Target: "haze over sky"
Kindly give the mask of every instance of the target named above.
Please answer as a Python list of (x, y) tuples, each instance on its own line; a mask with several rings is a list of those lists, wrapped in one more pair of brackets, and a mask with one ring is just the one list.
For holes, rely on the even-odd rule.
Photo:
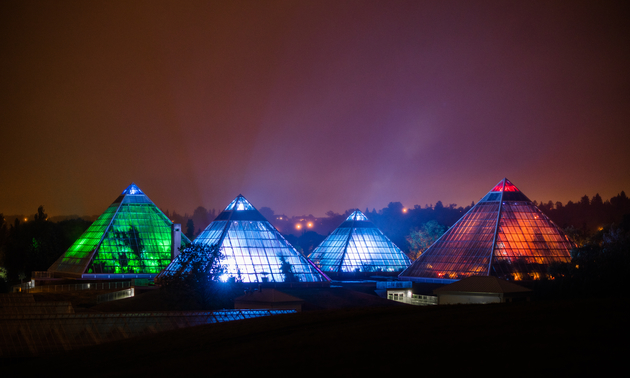
[(219, 1), (6, 1), (0, 4), (0, 213), (31, 214), (42, 204), (49, 215), (98, 215), (133, 181), (163, 210), (191, 213), (198, 206), (222, 209), (240, 192), (257, 207), (270, 206), (276, 213), (324, 215), (327, 210), (341, 212), (352, 207), (379, 209), (396, 200), (407, 206), (432, 204), (439, 200), (464, 206), (477, 201), (505, 176), (532, 199), (564, 202), (599, 193), (605, 200), (630, 187), (630, 14), (627, 2), (563, 1)]

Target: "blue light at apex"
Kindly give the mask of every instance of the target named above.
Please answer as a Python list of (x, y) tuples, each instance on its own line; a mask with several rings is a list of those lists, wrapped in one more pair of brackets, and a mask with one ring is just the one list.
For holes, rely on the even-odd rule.
[(234, 210), (239, 211), (251, 210), (255, 210), (255, 208), (249, 202), (246, 198), (239, 194), (224, 210), (225, 211), (230, 211)]
[(127, 187), (122, 193), (122, 195), (140, 195), (144, 194), (140, 189), (135, 183), (133, 183)]

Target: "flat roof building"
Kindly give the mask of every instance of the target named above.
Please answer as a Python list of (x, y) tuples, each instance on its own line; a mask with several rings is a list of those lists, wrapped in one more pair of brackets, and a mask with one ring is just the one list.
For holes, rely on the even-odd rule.
[(487, 276), (471, 276), (434, 290), (438, 298), (438, 304), (442, 305), (447, 304), (476, 304), (499, 303), (529, 300), (532, 290), (523, 287), (513, 283), (495, 277)]

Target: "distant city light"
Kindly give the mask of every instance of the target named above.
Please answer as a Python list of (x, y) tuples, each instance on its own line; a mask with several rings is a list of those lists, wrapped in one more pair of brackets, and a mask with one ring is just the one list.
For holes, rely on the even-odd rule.
[(407, 213), (408, 209), (407, 208), (403, 208), (402, 211), (403, 213)]
[(307, 226), (308, 228), (312, 228), (313, 227), (313, 223), (312, 222), (308, 222)]
[(302, 228), (302, 225), (300, 224), (296, 224), (296, 229), (298, 229), (298, 230)]

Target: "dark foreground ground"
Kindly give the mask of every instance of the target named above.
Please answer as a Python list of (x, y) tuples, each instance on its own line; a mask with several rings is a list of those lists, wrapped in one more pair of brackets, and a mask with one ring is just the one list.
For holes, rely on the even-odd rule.
[(484, 305), (418, 307), (404, 306), (326, 310), (195, 327), (105, 344), (48, 357), (0, 361), (7, 376), (54, 376), (53, 372), (62, 372), (64, 376), (182, 376), (192, 374), (210, 376), (254, 374), (258, 376), (311, 376), (316, 373), (328, 376), (375, 376), (397, 374), (420, 376), (435, 374), (450, 376), (457, 374), (495, 376), (594, 376), (624, 375), (628, 351), (630, 301), (626, 299), (607, 299)]

